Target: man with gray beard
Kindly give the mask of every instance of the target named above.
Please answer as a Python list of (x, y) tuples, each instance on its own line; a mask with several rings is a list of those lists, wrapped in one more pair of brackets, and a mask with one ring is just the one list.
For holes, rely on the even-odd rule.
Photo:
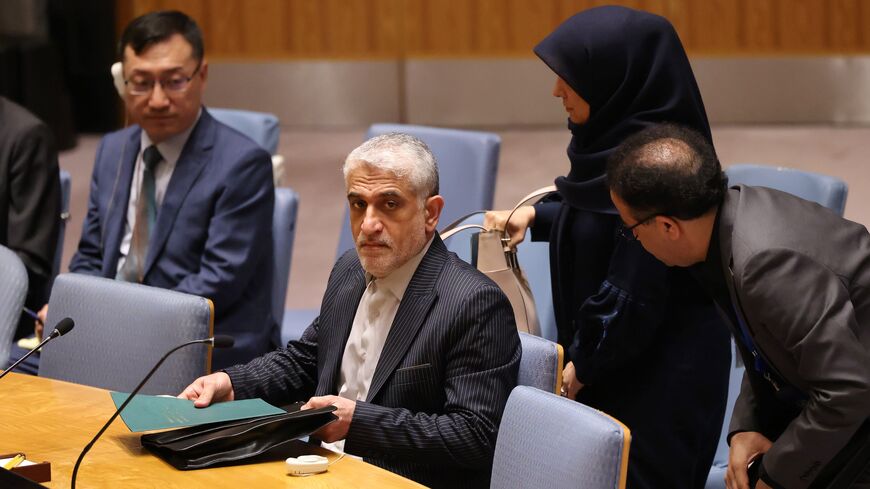
[(498, 425), (509, 393), (516, 384), (520, 357), (520, 344), (510, 303), (498, 287), (481, 273), (448, 251), (435, 230), (445, 201), (438, 193), (437, 163), (426, 145), (412, 136), (394, 133), (371, 139), (349, 154), (343, 167), (355, 247), (339, 259), (330, 276), (319, 315), (299, 340), (245, 364), (197, 379), (179, 397), (194, 400), (197, 407), (235, 399), (259, 397), (277, 405), (308, 399), (303, 409), (335, 405), (338, 419), (314, 435), (323, 442), (338, 442), (346, 452), (431, 487), (488, 487)]

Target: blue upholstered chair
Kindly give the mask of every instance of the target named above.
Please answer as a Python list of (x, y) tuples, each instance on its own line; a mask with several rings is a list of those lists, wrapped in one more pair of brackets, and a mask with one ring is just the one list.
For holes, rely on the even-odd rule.
[(294, 241), (299, 199), (298, 194), (289, 187), (277, 187), (275, 191), (275, 204), (273, 218), (274, 269), (272, 290), (273, 310), (273, 315), (278, 325), (282, 324), (286, 294), (288, 286), (292, 253)]
[(735, 164), (726, 169), (730, 185), (740, 184), (772, 188), (790, 193), (801, 198), (815, 202), (843, 216), (848, 192), (848, 186), (844, 181), (836, 177), (782, 167), (778, 167), (750, 164)]
[[(447, 224), (466, 214), (479, 210), (492, 209), (501, 138), (493, 133), (397, 124), (373, 124), (367, 132), (366, 139), (392, 132), (406, 133), (418, 137), (428, 145), (437, 159), (439, 171), (440, 193), (445, 199), (445, 206), (440, 219), (441, 224)], [(282, 329), (282, 342), (298, 339), (318, 313), (317, 309), (288, 309), (285, 313)], [(343, 218), (336, 258), (354, 246), (354, 240), (351, 234), (347, 209)]]
[(491, 483), (491, 489), (516, 488), (541, 488), (616, 489), (625, 487), (631, 434), (625, 425), (599, 411), (574, 401), (527, 386), (515, 387), (508, 400), (500, 426), (494, 454)]
[[(726, 170), (730, 185), (740, 184), (767, 187), (783, 191), (824, 206), (841, 216), (844, 212), (848, 191), (847, 183), (838, 178), (820, 174), (780, 167), (745, 164), (731, 165)], [(727, 406), (719, 443), (707, 481), (705, 489), (725, 489), (724, 476), (727, 469), (729, 449), (727, 442), (728, 428), (736, 399), (740, 390), (744, 369), (737, 358), (739, 354), (732, 343), (732, 367), (730, 376)]]
[(522, 332), (519, 334), (521, 342), (522, 356), (519, 371), (518, 385), (534, 387), (547, 392), (558, 394), (561, 388), (564, 357), (562, 346), (552, 341)]
[[(172, 348), (187, 341), (210, 337), (213, 332), (213, 305), (209, 299), (164, 289), (80, 274), (61, 274), (56, 279), (52, 291), (47, 325), (55, 325), (61, 318), (70, 317), (75, 321), (75, 328), (69, 334), (47, 344), (42, 351), (39, 370), (41, 376), (125, 392), (130, 392), (161, 357)], [(194, 379), (210, 371), (211, 349), (204, 345), (193, 345), (174, 352), (141, 391), (147, 394), (177, 394)]]
[(209, 113), (216, 119), (249, 137), (272, 155), (277, 153), (280, 132), (279, 121), (275, 115), (268, 113), (234, 109), (208, 108)]
[(25, 266), (16, 253), (4, 246), (0, 246), (0, 359), (5, 367), (8, 358), (13, 337), (19, 322), (28, 288), (28, 278)]

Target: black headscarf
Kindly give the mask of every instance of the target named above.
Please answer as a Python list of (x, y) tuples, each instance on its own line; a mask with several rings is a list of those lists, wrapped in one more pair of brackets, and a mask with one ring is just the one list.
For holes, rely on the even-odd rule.
[(579, 95), (590, 105), (590, 118), (584, 125), (568, 124), (573, 136), (567, 150), (571, 165), (568, 176), (556, 178), (556, 186), (567, 203), (576, 208), (609, 213), (615, 213), (604, 178), (606, 159), (626, 137), (649, 125), (662, 122), (678, 123), (695, 129), (712, 141), (710, 129), (699, 90), (689, 63), (676, 31), (664, 17), (619, 6), (606, 6), (586, 10), (569, 18), (535, 47), (534, 52)]

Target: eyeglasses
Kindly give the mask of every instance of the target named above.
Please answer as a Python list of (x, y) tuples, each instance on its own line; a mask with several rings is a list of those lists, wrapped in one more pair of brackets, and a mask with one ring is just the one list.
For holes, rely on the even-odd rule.
[(177, 73), (164, 78), (158, 79), (143, 78), (125, 79), (124, 82), (127, 89), (131, 95), (147, 95), (151, 93), (154, 88), (155, 84), (159, 84), (164, 92), (172, 94), (177, 94), (185, 91), (194, 77), (198, 72), (201, 66), (201, 62), (189, 77), (182, 74)]
[(622, 226), (619, 231), (622, 237), (628, 241), (635, 241), (638, 239), (633, 230), (637, 227), (643, 224), (647, 223), (657, 217), (665, 215), (664, 213), (654, 213), (641, 220), (630, 226)]

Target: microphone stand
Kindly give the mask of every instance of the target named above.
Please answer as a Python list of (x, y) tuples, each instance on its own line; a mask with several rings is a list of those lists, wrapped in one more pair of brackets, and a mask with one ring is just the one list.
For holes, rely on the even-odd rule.
[[(75, 489), (76, 478), (79, 467), (84, 457), (100, 437), (140, 390), (167, 358), (176, 351), (184, 347), (195, 344), (209, 343), (217, 347), (228, 346), (222, 343), (220, 336), (217, 342), (212, 338), (202, 339), (190, 341), (177, 346), (166, 353), (149, 372), (130, 394), (127, 398), (104, 425), (91, 441), (86, 445), (76, 461), (72, 475), (71, 482), (71, 489)], [(231, 338), (229, 347), (232, 345)]]
[(69, 332), (74, 327), (74, 321), (70, 318), (65, 318), (60, 321), (56, 327), (49, 336), (48, 336), (33, 349), (28, 352), (8, 368), (0, 374), (0, 380), (21, 363), (34, 353), (41, 349), (45, 344), (52, 340)]

